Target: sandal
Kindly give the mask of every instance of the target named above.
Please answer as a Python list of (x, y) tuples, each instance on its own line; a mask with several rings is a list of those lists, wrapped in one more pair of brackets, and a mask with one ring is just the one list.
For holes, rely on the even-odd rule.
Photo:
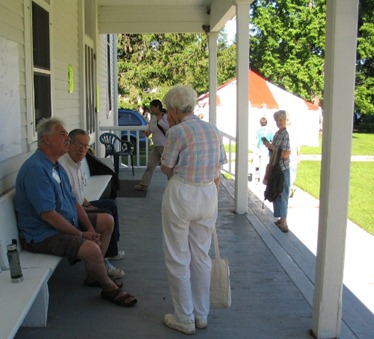
[[(98, 281), (90, 282), (86, 281), (88, 280), (84, 280), (84, 286), (89, 287), (101, 287), (101, 285)], [(118, 279), (112, 279), (112, 281), (118, 286), (116, 287), (122, 288), (123, 286), (123, 282)]]
[(146, 186), (142, 184), (138, 184), (134, 186), (134, 189), (140, 191), (146, 191), (148, 190), (148, 186)]
[(118, 305), (124, 307), (130, 307), (134, 306), (137, 302), (137, 301), (138, 300), (128, 293), (125, 292), (119, 288), (118, 289), (108, 292), (101, 291), (101, 296), (105, 299)]

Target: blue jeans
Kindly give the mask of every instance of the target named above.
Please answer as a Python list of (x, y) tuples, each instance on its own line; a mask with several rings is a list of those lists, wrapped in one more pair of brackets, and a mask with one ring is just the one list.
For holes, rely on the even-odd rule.
[(288, 203), (290, 187), (290, 169), (287, 169), (283, 171), (284, 175), (284, 181), (282, 194), (273, 202), (274, 217), (287, 218), (288, 207)]

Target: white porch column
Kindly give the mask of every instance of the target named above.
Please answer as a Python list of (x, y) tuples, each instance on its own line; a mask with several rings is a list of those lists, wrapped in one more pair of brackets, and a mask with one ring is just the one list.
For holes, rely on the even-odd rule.
[(236, 4), (237, 32), (237, 110), (236, 139), (237, 143), (236, 148), (235, 181), (235, 212), (239, 214), (247, 213), (248, 199), (248, 123), (249, 119), (248, 114), (249, 109), (248, 100), (248, 87), (249, 51), (249, 3)]
[(217, 82), (217, 42), (218, 32), (208, 32), (209, 44), (209, 122), (217, 126), (217, 111), (216, 104)]
[(113, 89), (112, 93), (113, 97), (113, 107), (114, 125), (118, 127), (118, 62), (117, 43), (118, 35), (113, 33), (112, 38), (112, 70), (112, 83)]
[(312, 319), (312, 329), (317, 338), (339, 338), (341, 329), (343, 276), (349, 188), (354, 92), (358, 5), (358, 0), (327, 0), (326, 49), (325, 68), (324, 111), (321, 182), (318, 242), (314, 299)]

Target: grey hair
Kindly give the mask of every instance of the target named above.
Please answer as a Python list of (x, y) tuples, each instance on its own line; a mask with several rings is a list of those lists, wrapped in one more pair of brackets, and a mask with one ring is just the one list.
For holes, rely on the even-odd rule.
[(44, 141), (44, 136), (53, 134), (53, 129), (55, 125), (60, 125), (64, 126), (64, 124), (62, 120), (54, 117), (52, 118), (44, 119), (46, 118), (41, 119), (37, 127), (37, 132), (38, 146), (42, 145)]
[(69, 132), (69, 136), (70, 142), (74, 142), (75, 139), (77, 135), (84, 135), (89, 137), (89, 133), (86, 131), (82, 129), (75, 129)]
[(288, 118), (288, 112), (287, 112), (284, 110), (279, 110), (275, 112), (273, 116), (275, 120), (280, 119), (278, 118), (282, 118), (286, 120), (287, 122)]
[(197, 93), (192, 87), (184, 85), (176, 85), (170, 89), (166, 94), (163, 101), (164, 101), (165, 105), (168, 109), (172, 108), (177, 109), (182, 113), (190, 113), (194, 112), (194, 109), (196, 105)]

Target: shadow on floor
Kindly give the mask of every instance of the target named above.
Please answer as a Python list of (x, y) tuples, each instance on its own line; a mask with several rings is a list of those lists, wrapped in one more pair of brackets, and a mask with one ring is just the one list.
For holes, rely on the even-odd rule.
[[(156, 171), (146, 198), (117, 198), (117, 204), (120, 211), (121, 233), (120, 248), (126, 250), (126, 256), (123, 260), (112, 263), (125, 271), (124, 288), (138, 298), (138, 304), (132, 309), (121, 308), (100, 298), (100, 289), (83, 287), (84, 267), (81, 263), (71, 267), (63, 260), (50, 280), (50, 303), (48, 324), (46, 328), (21, 328), (16, 335), (16, 339), (69, 338), (180, 338), (185, 336), (162, 325), (163, 315), (172, 311), (172, 307), (167, 284), (162, 248), (161, 215), (160, 211), (163, 189), (167, 182), (162, 173)], [(308, 333), (311, 326), (311, 306), (259, 234), (250, 222), (248, 216), (234, 214), (234, 201), (228, 189), (223, 184), (220, 189), (219, 202), (219, 213), (217, 229), (220, 244), (221, 256), (229, 259), (231, 274), (232, 306), (225, 310), (212, 310), (209, 317), (209, 327), (205, 330), (197, 330), (195, 337), (210, 338), (300, 338), (312, 338)]]

